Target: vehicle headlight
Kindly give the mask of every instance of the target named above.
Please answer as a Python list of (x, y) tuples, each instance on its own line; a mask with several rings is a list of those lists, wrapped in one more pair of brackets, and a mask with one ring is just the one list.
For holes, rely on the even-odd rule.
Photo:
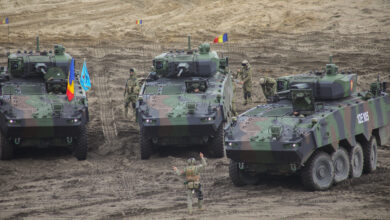
[(287, 143), (282, 146), (285, 148), (296, 148), (300, 146), (300, 143)]
[(234, 142), (227, 141), (226, 143), (225, 141), (225, 145), (229, 147), (236, 147), (238, 144)]
[(156, 120), (152, 119), (144, 119), (144, 121), (143, 119), (144, 123), (148, 124), (152, 124), (156, 122)]
[(68, 122), (72, 124), (74, 124), (79, 122), (82, 120), (79, 118), (72, 118), (74, 119), (69, 119)]
[(202, 123), (203, 122), (208, 122), (216, 120), (215, 119), (215, 117), (205, 117), (201, 118)]

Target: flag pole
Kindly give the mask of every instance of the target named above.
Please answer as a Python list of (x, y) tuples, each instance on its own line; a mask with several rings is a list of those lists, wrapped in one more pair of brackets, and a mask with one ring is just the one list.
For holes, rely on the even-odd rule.
[(9, 20), (7, 17), (8, 23), (7, 21), (7, 25), (8, 33), (7, 31), (8, 37), (8, 53), (10, 53), (10, 42), (9, 31), (10, 33), (9, 28)]
[(141, 18), (141, 25), (140, 23), (141, 27), (141, 32), (142, 40), (143, 44), (142, 49), (143, 65), (143, 71), (145, 75), (145, 61), (146, 63), (145, 58), (145, 52), (144, 54), (145, 46), (145, 41), (142, 27), (143, 25), (143, 21)]
[(230, 44), (229, 37), (227, 37), (227, 44), (228, 50), (227, 55), (228, 53), (228, 59), (230, 59)]

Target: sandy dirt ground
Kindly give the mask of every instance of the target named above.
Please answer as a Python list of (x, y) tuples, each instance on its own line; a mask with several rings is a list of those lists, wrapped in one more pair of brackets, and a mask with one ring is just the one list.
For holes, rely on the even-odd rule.
[[(13, 51), (35, 49), (34, 38), (39, 34), (41, 38), (41, 49), (51, 50), (54, 43), (62, 43), (78, 61), (76, 65), (81, 68), (82, 59), (86, 58), (93, 88), (88, 94), (91, 121), (88, 126), (90, 149), (87, 161), (77, 161), (67, 149), (57, 148), (40, 149), (36, 148), (17, 150), (16, 160), (0, 161), (0, 219), (215, 219), (390, 219), (390, 143), (379, 148), (379, 163), (377, 172), (355, 179), (351, 179), (323, 192), (309, 192), (304, 189), (298, 176), (264, 178), (257, 186), (234, 187), (228, 176), (228, 159), (208, 159), (209, 165), (202, 176), (206, 209), (189, 216), (186, 212), (186, 198), (181, 179), (172, 173), (171, 166), (183, 167), (187, 158), (194, 156), (198, 158), (199, 148), (167, 148), (146, 161), (139, 159), (138, 126), (123, 117), (123, 87), (130, 67), (136, 67), (140, 76), (145, 76), (151, 64), (151, 58), (163, 51), (187, 48), (186, 35), (191, 34), (194, 47), (203, 42), (211, 42), (215, 36), (228, 32), (230, 42), (211, 46), (222, 56), (229, 56), (232, 70), (236, 70), (243, 59), (248, 59), (254, 70), (254, 82), (261, 74), (274, 77), (324, 68), (331, 53), (341, 70), (356, 72), (359, 79), (358, 88), (364, 89), (379, 76), (382, 80), (390, 81), (390, 1), (386, 0), (294, 0), (288, 1), (262, 0), (234, 1), (188, 0), (114, 0), (110, 1), (94, 0), (69, 1), (47, 0), (0, 0), (0, 18), (9, 17), (10, 21), (9, 41), (7, 25), (0, 25), (0, 64), (6, 64), (6, 53), (9, 48)], [(246, 109), (242, 104), (242, 90), (238, 87), (236, 103), (240, 112)], [(254, 106), (264, 101), (264, 96), (256, 85)], [(144, 23), (142, 27), (135, 25), (135, 19), (143, 19)]]

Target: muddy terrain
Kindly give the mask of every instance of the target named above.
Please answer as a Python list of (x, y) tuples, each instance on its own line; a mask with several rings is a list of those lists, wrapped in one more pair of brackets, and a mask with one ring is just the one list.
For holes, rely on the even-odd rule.
[[(209, 164), (202, 177), (206, 209), (191, 216), (187, 215), (185, 193), (181, 179), (172, 172), (172, 166), (184, 167), (187, 157), (198, 157), (200, 149), (195, 147), (190, 149), (168, 148), (155, 155), (149, 160), (140, 160), (137, 125), (123, 116), (123, 88), (130, 67), (135, 67), (140, 77), (147, 74), (154, 56), (164, 51), (187, 48), (187, 34), (192, 36), (194, 48), (201, 42), (210, 42), (219, 35), (226, 32), (230, 35), (228, 43), (211, 45), (222, 56), (229, 56), (231, 68), (234, 72), (243, 59), (248, 59), (254, 69), (255, 93), (255, 106), (265, 100), (256, 80), (262, 75), (275, 77), (290, 74), (294, 74), (323, 68), (331, 53), (341, 70), (357, 72), (359, 89), (366, 89), (378, 76), (382, 79), (390, 82), (390, 2), (386, 0), (358, 1), (334, 0), (296, 0), (288, 1), (226, 0), (222, 1), (200, 0), (189, 1), (179, 0), (134, 1), (116, 0), (111, 1), (93, 0), (74, 1), (36, 0), (0, 0), (0, 19), (6, 16), (10, 19), (9, 41), (7, 25), (0, 25), (0, 65), (6, 65), (6, 51), (34, 50), (34, 37), (39, 34), (41, 39), (41, 49), (52, 50), (53, 43), (61, 43), (77, 60), (76, 66), (80, 68), (85, 57), (92, 82), (92, 90), (88, 92), (90, 116), (88, 131), (90, 148), (87, 161), (77, 161), (67, 149), (59, 148), (40, 149), (36, 148), (18, 150), (15, 160), (0, 162), (0, 219), (175, 219), (390, 219), (390, 143), (379, 148), (378, 169), (375, 173), (346, 181), (325, 192), (309, 192), (304, 189), (298, 176), (280, 177), (265, 177), (257, 186), (234, 187), (228, 176), (228, 159), (208, 159)], [(241, 112), (248, 108), (242, 105), (242, 88), (237, 88), (236, 105)], [(144, 19), (142, 29), (134, 23), (136, 19)]]

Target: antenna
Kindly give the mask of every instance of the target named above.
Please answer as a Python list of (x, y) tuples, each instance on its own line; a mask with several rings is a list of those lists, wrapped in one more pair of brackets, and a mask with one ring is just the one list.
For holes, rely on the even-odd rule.
[(188, 35), (188, 50), (191, 51), (191, 37), (192, 36)]
[(36, 40), (36, 52), (40, 52), (39, 41), (39, 35), (37, 35)]

